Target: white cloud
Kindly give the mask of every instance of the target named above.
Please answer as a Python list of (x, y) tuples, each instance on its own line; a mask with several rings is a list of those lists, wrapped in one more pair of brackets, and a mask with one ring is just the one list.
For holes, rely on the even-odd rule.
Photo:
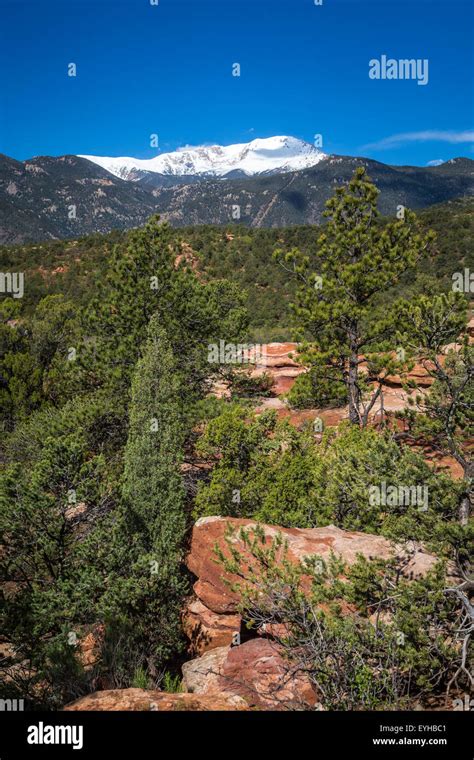
[(444, 163), (444, 160), (440, 159), (435, 159), (430, 161), (426, 164), (428, 167), (433, 166), (438, 166)]
[(197, 150), (200, 148), (212, 145), (211, 143), (204, 143), (200, 145), (196, 145), (186, 144), (183, 146), (177, 147), (174, 152), (186, 152), (190, 151)]
[(474, 143), (474, 130), (459, 131), (425, 130), (425, 131), (401, 133), (384, 138), (379, 141), (362, 146), (359, 150), (372, 150), (376, 149), (380, 150), (399, 147), (410, 142), (428, 142), (432, 141), (445, 142), (452, 144), (465, 143)]

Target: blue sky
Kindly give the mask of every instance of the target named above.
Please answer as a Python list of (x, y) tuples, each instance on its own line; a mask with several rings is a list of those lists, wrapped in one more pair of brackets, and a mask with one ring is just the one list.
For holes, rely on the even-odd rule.
[[(36, 155), (87, 154), (153, 157), (158, 151), (150, 146), (150, 134), (159, 134), (160, 153), (186, 145), (245, 142), (255, 138), (287, 133), (312, 142), (315, 134), (322, 134), (324, 152), (368, 156), (388, 163), (424, 165), (433, 160), (463, 155), (473, 157), (473, 3), (469, 0), (324, 0), (320, 7), (312, 0), (160, 0), (156, 7), (147, 0), (0, 0), (0, 151), (21, 160)], [(384, 54), (393, 59), (429, 59), (429, 82), (424, 86), (412, 80), (370, 80), (369, 61)], [(69, 62), (77, 65), (77, 77), (66, 76)], [(232, 77), (232, 63), (241, 63), (241, 77)]]

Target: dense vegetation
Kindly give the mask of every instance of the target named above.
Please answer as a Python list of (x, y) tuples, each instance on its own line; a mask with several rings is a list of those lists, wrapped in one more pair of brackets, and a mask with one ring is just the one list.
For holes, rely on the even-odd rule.
[[(155, 218), (132, 233), (0, 250), (4, 269), (26, 272), (25, 299), (1, 299), (0, 403), (2, 410), (0, 509), (4, 603), (2, 629), (13, 651), (3, 664), (3, 694), (26, 698), (34, 705), (54, 707), (98, 687), (151, 686), (174, 682), (185, 649), (179, 614), (190, 584), (183, 562), (193, 518), (205, 514), (244, 516), (283, 526), (314, 527), (328, 524), (427, 544), (443, 561), (454, 560), (467, 576), (472, 545), (472, 466), (467, 447), (472, 421), (472, 349), (465, 334), (468, 302), (465, 295), (449, 293), (452, 273), (468, 265), (474, 222), (472, 203), (462, 202), (392, 222), (379, 219), (375, 211), (376, 190), (360, 169), (348, 187), (340, 188), (328, 206), (327, 226), (271, 230), (205, 227), (175, 231)], [(394, 569), (356, 565), (351, 574), (353, 584), (341, 590), (335, 567), (325, 569), (331, 590), (315, 577), (313, 598), (337, 604), (349, 593), (351, 605), (374, 605), (393, 616), (393, 629), (378, 639), (367, 620), (337, 623), (337, 614), (307, 623), (323, 632), (324, 646), (347, 662), (349, 682), (331, 684), (324, 667), (319, 677), (330, 707), (373, 708), (441, 692), (454, 677), (455, 688), (468, 688), (467, 669), (459, 666), (461, 637), (470, 635), (463, 610), (469, 587), (447, 595), (443, 568), (418, 585), (403, 585)], [(254, 394), (269, 391), (264, 380), (257, 389), (224, 360), (209, 362), (209, 345), (288, 337), (291, 326), (300, 334), (315, 383), (309, 393), (329, 393), (351, 406), (351, 422), (318, 438), (310, 427), (298, 431), (269, 413), (254, 414)], [(365, 352), (375, 389), (390, 372), (406, 373), (415, 358), (427, 359), (434, 381), (431, 392), (415, 398), (406, 416), (405, 436), (424, 436), (463, 465), (465, 478), (457, 482), (438, 472), (388, 423), (379, 431), (369, 425), (370, 386), (357, 372), (358, 353)], [(367, 495), (382, 483), (428, 489), (426, 510), (418, 504), (376, 504)], [(301, 600), (300, 573), (287, 578), (277, 564), (269, 567), (286, 589), (282, 614), (292, 615)], [(101, 631), (101, 657), (93, 668), (84, 669), (76, 645), (93, 628)], [(230, 401), (209, 394), (213, 382), (224, 378), (235, 392)], [(402, 654), (392, 649), (393, 631), (403, 631), (410, 645)], [(284, 642), (290, 653), (304, 633), (297, 625)], [(384, 589), (401, 583), (397, 603), (385, 601)], [(460, 341), (442, 364), (435, 361), (442, 346)], [(322, 650), (306, 653), (319, 674)], [(245, 598), (243, 604), (257, 616), (255, 600)], [(382, 667), (382, 681), (374, 683), (373, 670)], [(400, 340), (407, 351), (392, 358)], [(435, 642), (425, 632), (434, 620)], [(394, 667), (399, 675), (395, 687), (389, 677)], [(435, 243), (429, 225), (441, 231)], [(204, 474), (192, 465), (205, 460)], [(313, 284), (322, 275), (321, 293)]]
[[(286, 340), (291, 338), (290, 307), (297, 285), (296, 278), (282, 268), (272, 256), (276, 248), (287, 251), (297, 248), (304, 253), (316, 252), (317, 227), (307, 225), (280, 229), (252, 229), (236, 224), (225, 226), (205, 225), (180, 229), (173, 232), (176, 241), (184, 241), (186, 248), (196, 256), (198, 268), (210, 279), (227, 279), (235, 283), (244, 296), (251, 330), (250, 336), (254, 341)], [(125, 250), (128, 233), (115, 231), (107, 235), (94, 235), (75, 241), (54, 241), (22, 246), (1, 246), (0, 253), (3, 268), (7, 271), (25, 271), (27, 284), (22, 306), (28, 312), (46, 294), (61, 294), (77, 303), (85, 303), (92, 298), (105, 273), (108, 261), (115, 247)], [(419, 261), (416, 278), (411, 273), (401, 279), (397, 287), (380, 297), (380, 302), (399, 294), (409, 295), (414, 292), (449, 290), (452, 284), (452, 274), (466, 268), (474, 269), (472, 242), (474, 235), (474, 202), (470, 197), (422, 210), (418, 215), (422, 228), (435, 230), (436, 237), (431, 256)]]

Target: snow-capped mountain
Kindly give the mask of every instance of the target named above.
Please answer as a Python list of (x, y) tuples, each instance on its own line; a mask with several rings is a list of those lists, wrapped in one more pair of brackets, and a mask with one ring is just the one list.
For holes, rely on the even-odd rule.
[(229, 176), (250, 176), (267, 173), (281, 173), (309, 168), (324, 159), (326, 155), (308, 142), (290, 136), (276, 136), (264, 139), (255, 139), (250, 142), (224, 146), (217, 145), (183, 148), (173, 152), (161, 154), (151, 159), (137, 159), (129, 157), (104, 157), (88, 155), (79, 156), (95, 163), (121, 179), (137, 180), (143, 177), (144, 173), (151, 173), (168, 176), (211, 178)]
[[(234, 178), (233, 174), (204, 181), (199, 177), (166, 176), (147, 171), (136, 181), (124, 181), (91, 161), (71, 155), (53, 157), (41, 156), (19, 161), (0, 154), (0, 244), (20, 244), (51, 239), (66, 239), (140, 226), (154, 213), (175, 226), (210, 224), (226, 225), (239, 224), (250, 227), (278, 227), (318, 224), (322, 221), (325, 203), (334, 193), (335, 187), (348, 183), (357, 167), (364, 167), (380, 190), (378, 205), (382, 215), (393, 215), (399, 204), (415, 210), (461, 198), (466, 210), (474, 197), (474, 160), (466, 158), (456, 158), (434, 167), (390, 166), (370, 159), (345, 156), (329, 156), (308, 169), (286, 173), (274, 172)], [(71, 198), (81, 211), (74, 220), (69, 218), (66, 198)], [(235, 204), (242, 209), (238, 223), (233, 216)]]

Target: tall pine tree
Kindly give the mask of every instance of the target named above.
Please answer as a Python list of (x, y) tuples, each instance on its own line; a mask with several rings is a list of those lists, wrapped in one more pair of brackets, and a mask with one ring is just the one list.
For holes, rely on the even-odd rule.
[[(158, 683), (164, 667), (179, 653), (182, 643), (180, 616), (183, 597), (188, 589), (183, 564), (183, 553), (188, 522), (185, 491), (180, 470), (187, 428), (187, 392), (165, 331), (160, 324), (158, 315), (150, 320), (147, 339), (133, 375), (130, 411), (129, 433), (124, 455), (122, 502), (111, 548), (111, 570), (105, 601), (106, 618), (109, 622), (109, 637), (128, 639), (127, 652), (133, 642), (133, 667), (144, 671), (150, 683)], [(132, 684), (134, 673), (130, 672), (128, 676)]]
[[(377, 209), (378, 190), (369, 180), (364, 168), (357, 168), (348, 186), (337, 188), (334, 196), (327, 202), (325, 214), (329, 221), (320, 234), (316, 256), (302, 255), (297, 248), (286, 254), (282, 264), (298, 276), (301, 283), (293, 309), (300, 338), (304, 338), (302, 358), (322, 384), (344, 384), (350, 421), (355, 424), (365, 426), (372, 410), (382, 391), (384, 379), (388, 374), (403, 371), (405, 356), (394, 356), (390, 349), (380, 354), (380, 348), (395, 349), (396, 318), (393, 312), (387, 311), (382, 318), (374, 318), (374, 308), (377, 297), (392, 288), (408, 270), (414, 268), (422, 255), (429, 250), (433, 237), (431, 233), (422, 236), (417, 232), (415, 215), (407, 210), (403, 211), (402, 218), (381, 226)], [(361, 373), (361, 366), (366, 361), (369, 373)], [(276, 256), (281, 258), (281, 252), (277, 251)]]

